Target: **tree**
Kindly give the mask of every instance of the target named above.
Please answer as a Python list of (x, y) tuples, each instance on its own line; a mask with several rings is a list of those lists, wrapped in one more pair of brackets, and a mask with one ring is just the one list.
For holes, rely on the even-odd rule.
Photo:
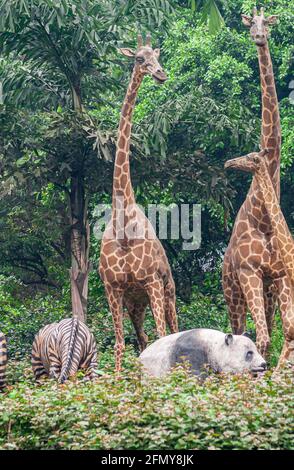
[(221, 14), (218, 5), (222, 2), (213, 0), (187, 0), (193, 12), (197, 11), (201, 12), (202, 17), (201, 19), (203, 23), (207, 23), (211, 33), (215, 33), (220, 30), (220, 29), (224, 24), (223, 16)]
[[(85, 186), (85, 171), (89, 149), (87, 138), (91, 134), (96, 136), (96, 145), (102, 152), (102, 157), (107, 158), (109, 151), (104, 141), (99, 140), (100, 135), (85, 112), (87, 78), (95, 76), (98, 92), (117, 86), (117, 82), (109, 71), (109, 66), (117, 62), (115, 47), (118, 40), (129, 39), (130, 28), (139, 20), (150, 27), (164, 25), (172, 9), (169, 1), (125, 1), (113, 0), (97, 2), (93, 0), (62, 0), (58, 1), (46, 0), (3, 0), (0, 6), (0, 50), (1, 54), (14, 60), (12, 74), (6, 73), (4, 80), (4, 89), (7, 103), (14, 99), (16, 104), (28, 107), (26, 99), (29, 95), (34, 98), (33, 106), (40, 109), (44, 105), (50, 110), (67, 107), (72, 109), (72, 125), (69, 133), (70, 139), (77, 140), (80, 146), (75, 149), (73, 158), (66, 162), (69, 178), (62, 187), (69, 199), (71, 238), (71, 267), (70, 271), (73, 315), (85, 320), (87, 309), (89, 262), (89, 244), (88, 199)], [(63, 127), (64, 123), (57, 119), (57, 124)], [(51, 157), (53, 152), (47, 152)], [(64, 173), (62, 179), (64, 183)]]

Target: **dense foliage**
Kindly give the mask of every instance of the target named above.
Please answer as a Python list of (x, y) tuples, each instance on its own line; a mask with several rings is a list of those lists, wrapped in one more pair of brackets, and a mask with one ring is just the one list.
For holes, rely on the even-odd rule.
[[(73, 14), (65, 10), (62, 25), (55, 14), (51, 17), (49, 32), (66, 64), (79, 64), (82, 97), (85, 113), (77, 117), (71, 112), (70, 87), (60, 79), (60, 70), (56, 65), (54, 51), (48, 50), (40, 64), (36, 48), (21, 35), (16, 44), (2, 36), (3, 57), (0, 61), (0, 72), (3, 77), (4, 105), (0, 108), (3, 136), (0, 145), (2, 175), (1, 220), (1, 272), (16, 274), (27, 284), (61, 288), (66, 280), (70, 254), (70, 224), (68, 205), (71, 179), (78, 169), (82, 173), (86, 197), (89, 201), (88, 218), (93, 223), (95, 204), (110, 200), (116, 129), (122, 100), (130, 73), (130, 67), (116, 52), (116, 44), (134, 45), (135, 35), (119, 23), (113, 35), (103, 36), (106, 24), (100, 23), (101, 38), (96, 46), (85, 29), (82, 46), (89, 53), (84, 57), (79, 57), (83, 50), (71, 43), (76, 28), (94, 28), (93, 24), (73, 23), (66, 16)], [(184, 2), (169, 12), (169, 32), (153, 33), (153, 41), (161, 44), (161, 61), (170, 78), (162, 88), (155, 85), (151, 79), (145, 78), (136, 107), (132, 157), (132, 175), (138, 201), (142, 204), (155, 203), (198, 203), (202, 205), (202, 244), (199, 250), (187, 253), (180, 250), (182, 241), (166, 240), (165, 247), (172, 265), (180, 297), (189, 301), (193, 285), (202, 283), (204, 271), (215, 268), (226, 245), (236, 212), (244, 199), (248, 186), (248, 176), (238, 173), (224, 174), (223, 164), (226, 159), (258, 148), (260, 128), (260, 82), (256, 49), (240, 20), (240, 11), (249, 12), (254, 2), (237, 0), (220, 5), (226, 25), (213, 35), (209, 35), (200, 13), (184, 7)], [(270, 44), (280, 103), (283, 136), (282, 159), (282, 203), (289, 226), (293, 226), (291, 196), (293, 189), (292, 175), (293, 149), (293, 106), (289, 100), (289, 84), (292, 78), (293, 5), (283, 0), (264, 2), (272, 14), (279, 14), (279, 24), (272, 28)], [(97, 245), (93, 239), (89, 257), (97, 263)], [(27, 69), (34, 67), (40, 79), (37, 85)], [(135, 11), (124, 17), (125, 24), (133, 24)], [(38, 50), (43, 48), (45, 39), (40, 33)], [(110, 15), (100, 10), (90, 14), (105, 15), (110, 20)], [(102, 44), (108, 47), (101, 51)], [(33, 97), (32, 104), (27, 95)]]
[(180, 368), (164, 380), (142, 379), (134, 357), (129, 356), (129, 372), (119, 380), (107, 372), (94, 383), (70, 382), (61, 387), (51, 382), (33, 387), (30, 369), (22, 368), (18, 365), (14, 373), (24, 374), (21, 383), (16, 384), (0, 403), (0, 448), (9, 449), (144, 449), (148, 450), (185, 449), (293, 449), (293, 412), (292, 373), (287, 369), (274, 376), (269, 372), (263, 377), (255, 380), (248, 376), (213, 376), (202, 385)]

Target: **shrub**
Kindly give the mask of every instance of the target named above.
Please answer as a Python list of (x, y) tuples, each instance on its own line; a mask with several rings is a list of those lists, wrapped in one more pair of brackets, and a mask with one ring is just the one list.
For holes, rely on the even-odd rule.
[(106, 366), (103, 375), (94, 383), (83, 382), (77, 379), (60, 386), (49, 380), (38, 386), (33, 385), (30, 369), (24, 367), (22, 380), (6, 393), (0, 403), (0, 449), (144, 449), (148, 450), (197, 449), (293, 449), (293, 416), (294, 402), (292, 390), (292, 372), (286, 368), (278, 373), (267, 372), (262, 378), (254, 379), (249, 375), (236, 376), (222, 375), (213, 375), (203, 383), (199, 383), (195, 377), (191, 377), (184, 368), (180, 367), (164, 379), (142, 378), (135, 357), (128, 351), (129, 362), (127, 371), (118, 381)]

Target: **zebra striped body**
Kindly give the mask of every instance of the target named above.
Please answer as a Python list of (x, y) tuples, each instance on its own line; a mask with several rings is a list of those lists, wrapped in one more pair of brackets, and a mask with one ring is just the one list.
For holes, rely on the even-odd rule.
[(0, 390), (4, 388), (5, 386), (5, 380), (7, 361), (7, 346), (5, 337), (0, 331)]
[(40, 330), (35, 338), (32, 349), (32, 365), (34, 374), (36, 379), (44, 375), (57, 379), (59, 383), (64, 383), (69, 376), (73, 376), (80, 368), (86, 370), (92, 380), (96, 375), (95, 370), (97, 366), (97, 354), (96, 343), (93, 335), (84, 323), (74, 318), (61, 320), (59, 323), (54, 323), (47, 325)]

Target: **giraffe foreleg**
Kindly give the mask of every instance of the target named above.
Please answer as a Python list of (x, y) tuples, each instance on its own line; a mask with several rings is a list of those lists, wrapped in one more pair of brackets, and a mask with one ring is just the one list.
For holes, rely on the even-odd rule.
[(223, 276), (223, 286), (224, 296), (227, 304), (229, 316), (230, 321), (233, 333), (237, 335), (243, 334), (246, 330), (246, 313), (247, 307), (245, 298), (241, 287), (238, 279), (231, 276)]
[(267, 357), (270, 343), (270, 338), (268, 330), (265, 312), (263, 282), (262, 277), (258, 275), (258, 273), (253, 270), (248, 269), (244, 269), (240, 272), (239, 281), (242, 288), (246, 303), (249, 309), (256, 327), (256, 345), (261, 355), (265, 358)]
[(114, 349), (115, 355), (115, 371), (120, 373), (122, 366), (122, 360), (125, 348), (124, 334), (123, 327), (123, 291), (113, 289), (107, 285), (106, 289), (106, 293), (109, 305), (110, 310), (111, 310), (114, 328), (116, 341)]

